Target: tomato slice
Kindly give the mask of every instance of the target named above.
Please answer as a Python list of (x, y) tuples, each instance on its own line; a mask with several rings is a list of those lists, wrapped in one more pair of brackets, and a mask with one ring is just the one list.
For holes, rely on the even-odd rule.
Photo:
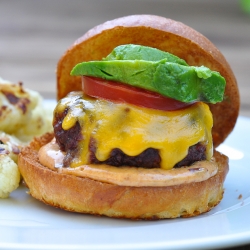
[(184, 103), (177, 100), (172, 99), (153, 92), (138, 88), (119, 83), (120, 82), (109, 81), (104, 79), (93, 77), (86, 76), (82, 76), (82, 88), (84, 93), (88, 95), (96, 98), (100, 98), (116, 102), (120, 102), (127, 103), (143, 107), (161, 110), (167, 111), (171, 111), (181, 109), (191, 105), (190, 103)]

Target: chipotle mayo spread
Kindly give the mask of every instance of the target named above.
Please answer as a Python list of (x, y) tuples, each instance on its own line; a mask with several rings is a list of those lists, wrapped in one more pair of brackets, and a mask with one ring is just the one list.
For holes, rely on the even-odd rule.
[(123, 186), (133, 186), (137, 187), (144, 186), (171, 186), (203, 181), (215, 175), (218, 171), (218, 167), (213, 158), (209, 161), (200, 161), (188, 167), (175, 168), (168, 170), (158, 168), (148, 169), (132, 167), (119, 167), (97, 164), (84, 165), (74, 168), (62, 168), (64, 155), (55, 141), (54, 139), (52, 142), (42, 147), (39, 152), (39, 161), (45, 166), (53, 170), (61, 173), (74, 175), (80, 177), (84, 177), (107, 183)]

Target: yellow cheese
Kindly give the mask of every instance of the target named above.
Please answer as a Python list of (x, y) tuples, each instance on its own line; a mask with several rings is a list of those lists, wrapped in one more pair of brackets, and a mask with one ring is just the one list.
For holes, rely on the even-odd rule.
[(211, 130), (213, 122), (211, 113), (207, 104), (199, 102), (181, 110), (175, 111), (164, 111), (138, 107), (124, 103), (114, 103), (103, 100), (99, 100), (82, 95), (80, 92), (74, 92), (67, 97), (61, 100), (56, 108), (55, 112), (61, 112), (68, 106), (70, 107), (66, 116), (62, 124), (64, 130), (70, 129), (78, 121), (82, 128), (82, 133), (83, 139), (79, 144), (81, 154), (72, 162), (71, 167), (75, 167), (89, 163), (89, 145), (91, 138), (95, 140), (96, 151), (95, 155), (98, 160), (103, 161), (108, 159), (112, 149), (117, 148), (121, 149), (124, 153), (130, 156), (135, 156), (141, 153), (148, 148), (153, 148), (158, 149), (161, 159), (161, 168), (166, 169), (170, 169), (187, 155), (189, 147), (202, 141), (206, 146), (206, 155), (208, 160), (211, 160), (213, 150)]

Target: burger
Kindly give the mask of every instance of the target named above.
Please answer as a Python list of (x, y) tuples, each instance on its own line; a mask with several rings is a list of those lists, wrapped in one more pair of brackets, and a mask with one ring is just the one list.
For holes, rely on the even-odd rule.
[(227, 157), (214, 149), (224, 141), (233, 129), (237, 119), (239, 110), (239, 95), (236, 79), (227, 61), (218, 49), (204, 36), (182, 23), (162, 17), (149, 15), (134, 15), (111, 20), (93, 28), (76, 41), (65, 53), (59, 61), (57, 67), (57, 95), (58, 103), (55, 108), (53, 122), (54, 132), (35, 139), (20, 152), (18, 162), (20, 171), (31, 196), (49, 205), (70, 211), (120, 218), (139, 219), (158, 219), (195, 216), (209, 211), (221, 201), (224, 191), (223, 184), (229, 169)]

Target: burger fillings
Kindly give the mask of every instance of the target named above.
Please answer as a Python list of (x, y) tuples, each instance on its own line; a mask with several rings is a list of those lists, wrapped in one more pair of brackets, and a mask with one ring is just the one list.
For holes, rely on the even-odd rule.
[[(166, 170), (181, 166), (180, 162), (191, 154), (190, 148), (200, 145), (203, 150), (203, 154), (197, 154), (198, 150), (191, 156), (191, 160), (185, 166), (190, 165), (197, 161), (204, 160), (211, 160), (213, 152), (211, 131), (212, 125), (212, 116), (208, 106), (199, 99), (215, 103), (222, 100), (225, 86), (225, 80), (218, 72), (214, 72), (205, 67), (189, 67), (185, 62), (172, 54), (148, 47), (131, 44), (117, 47), (105, 58), (101, 61), (84, 62), (76, 66), (72, 71), (73, 75), (80, 74), (104, 79), (104, 84), (109, 85), (108, 80), (114, 80), (138, 87), (139, 86), (148, 90), (162, 93), (170, 99), (177, 95), (178, 101), (185, 102), (189, 101), (190, 106), (182, 109), (169, 111), (152, 109), (129, 104), (121, 100), (106, 100), (101, 97), (97, 99), (81, 93), (72, 93), (60, 100), (55, 110), (54, 123), (55, 138), (60, 148), (66, 154), (62, 163), (63, 167), (77, 167), (88, 164), (103, 164), (117, 166), (137, 166), (142, 167), (147, 164), (147, 168), (154, 168), (154, 162), (141, 154), (148, 155), (147, 150), (152, 149), (159, 162), (156, 166)], [(44, 150), (39, 160), (44, 164), (48, 165), (44, 158)], [(138, 165), (134, 158), (141, 156)], [(122, 151), (118, 158), (116, 150)], [(197, 175), (199, 171), (194, 171), (193, 175)], [(126, 160), (116, 160), (121, 157)], [(129, 185), (136, 185), (132, 181)], [(82, 80), (86, 83), (86, 78)], [(213, 170), (213, 174), (217, 173)]]

